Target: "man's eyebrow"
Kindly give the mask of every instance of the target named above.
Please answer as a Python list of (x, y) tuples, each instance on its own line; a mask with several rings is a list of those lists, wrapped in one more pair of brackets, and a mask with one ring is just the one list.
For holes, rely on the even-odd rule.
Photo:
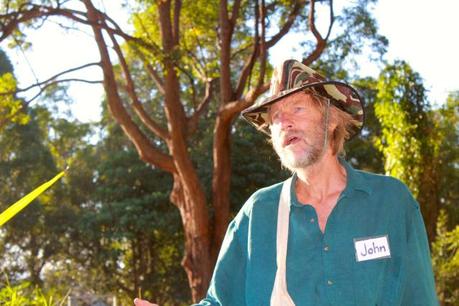
[(306, 100), (305, 102), (305, 99), (301, 98), (297, 98), (293, 100), (292, 99), (292, 104), (296, 104), (295, 105), (300, 103), (303, 104), (307, 105), (308, 104)]

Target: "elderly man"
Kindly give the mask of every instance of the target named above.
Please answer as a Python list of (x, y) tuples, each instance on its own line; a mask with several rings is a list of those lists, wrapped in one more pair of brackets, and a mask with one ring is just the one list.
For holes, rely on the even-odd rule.
[[(283, 165), (293, 173), (292, 177), (281, 183), (259, 190), (252, 195), (229, 226), (221, 249), (207, 296), (199, 305), (248, 306), (271, 305), (275, 306), (314, 305), (438, 305), (436, 297), (428, 243), (419, 205), (404, 184), (393, 178), (354, 170), (342, 157), (344, 141), (359, 131), (363, 123), (363, 103), (357, 92), (345, 83), (327, 80), (313, 70), (294, 60), (286, 60), (274, 73), (271, 85), (271, 96), (243, 112), (243, 117), (263, 132), (271, 136), (273, 146)], [(139, 306), (152, 304), (138, 299), (134, 302)]]

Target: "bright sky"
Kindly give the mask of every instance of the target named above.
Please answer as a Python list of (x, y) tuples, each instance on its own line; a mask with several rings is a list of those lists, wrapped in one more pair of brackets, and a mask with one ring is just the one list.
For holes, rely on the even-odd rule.
[[(459, 0), (439, 0), (434, 3), (428, 0), (379, 0), (374, 9), (374, 14), (377, 18), (381, 34), (385, 35), (389, 40), (388, 53), (385, 58), (389, 60), (398, 59), (406, 60), (423, 78), (425, 86), (430, 92), (429, 96), (432, 103), (439, 104), (443, 103), (450, 91), (459, 90), (459, 40), (457, 32), (459, 28)], [(15, 69), (15, 74), (19, 81), (19, 87), (26, 87), (35, 81), (34, 73), (39, 80), (47, 79), (63, 70), (99, 60), (98, 52), (93, 41), (88, 34), (83, 33), (61, 34), (62, 30), (55, 26), (50, 26), (44, 31), (34, 32), (30, 37), (33, 41), (33, 49), (26, 52), (27, 61), (22, 53), (9, 50), (4, 42), (0, 46), (9, 56)], [(103, 90), (101, 85), (89, 85), (81, 83), (70, 86), (70, 95), (75, 102), (71, 109), (75, 117), (83, 121), (97, 120), (100, 115), (100, 102), (103, 96)], [(105, 5), (109, 14), (122, 25), (128, 23), (124, 16), (117, 10), (118, 1), (109, 1), (97, 0)], [(278, 46), (271, 58), (274, 62), (278, 60), (275, 54), (280, 54), (284, 56), (299, 56), (292, 51), (290, 41)], [(95, 67), (73, 76), (89, 79), (98, 80), (102, 79), (101, 71)], [(362, 67), (363, 73), (374, 76), (378, 70), (373, 67)], [(60, 108), (65, 109), (66, 105)]]

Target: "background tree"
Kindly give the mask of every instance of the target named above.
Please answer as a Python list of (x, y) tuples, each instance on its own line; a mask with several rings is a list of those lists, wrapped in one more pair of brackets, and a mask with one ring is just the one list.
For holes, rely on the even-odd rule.
[(459, 226), (457, 225), (451, 230), (448, 229), (448, 218), (444, 209), (440, 213), (437, 225), (437, 237), (432, 246), (433, 262), (437, 291), (439, 299), (442, 303), (442, 305), (456, 305), (459, 301), (459, 292), (458, 288), (459, 282), (459, 244)]
[(436, 229), (436, 223), (441, 205), (440, 167), (442, 159), (440, 149), (444, 140), (431, 115), (431, 108), (427, 100), (424, 86), (418, 73), (414, 72), (407, 63), (399, 61), (389, 65), (381, 72), (377, 86), (378, 92), (375, 105), (375, 113), (381, 123), (382, 131), (381, 135), (375, 138), (376, 144), (384, 156), (386, 173), (395, 177), (399, 178), (407, 184), (420, 204), (430, 241), (434, 241)]
[(17, 89), (16, 86), (16, 80), (13, 74), (13, 68), (9, 60), (4, 51), (0, 49), (0, 133), (7, 124), (12, 122), (16, 122), (24, 124), (28, 122), (28, 117), (25, 113), (23, 109), (23, 102), (17, 99), (15, 93)]
[[(65, 232), (65, 225), (60, 214), (62, 210), (53, 203), (60, 203), (61, 195), (58, 187), (31, 203), (28, 208), (8, 223), (6, 227), (2, 228), (2, 238), (0, 242), (0, 248), (3, 255), (2, 267), (7, 268), (10, 273), (9, 279), (14, 280), (21, 275), (27, 275), (33, 284), (41, 284), (40, 274), (48, 260), (57, 254), (61, 248), (60, 234)], [(20, 124), (13, 124), (0, 135), (0, 186), (0, 202), (2, 211), (9, 205), (31, 191), (31, 186), (37, 186), (44, 182), (44, 178), (52, 178), (57, 172), (56, 166), (53, 159), (52, 154), (46, 145), (46, 131), (39, 125), (48, 119), (46, 111), (40, 108), (29, 110), (30, 122), (24, 125)]]
[[(20, 41), (26, 41), (24, 31), (27, 26), (36, 26), (53, 19), (68, 28), (76, 23), (80, 28), (86, 26), (92, 30), (101, 58), (99, 63), (85, 65), (99, 65), (103, 71), (107, 105), (112, 115), (135, 146), (140, 157), (147, 163), (170, 174), (174, 180), (170, 199), (179, 209), (184, 231), (185, 255), (182, 262), (195, 301), (204, 295), (216, 256), (230, 216), (231, 157), (230, 142), (234, 121), (241, 110), (250, 105), (268, 88), (266, 73), (270, 68), (267, 61), (269, 50), (291, 30), (301, 31), (305, 38), (307, 54), (302, 61), (308, 65), (318, 59), (331, 40), (337, 49), (348, 45), (350, 39), (353, 48), (347, 48), (341, 59), (355, 52), (368, 41), (380, 46), (386, 42), (369, 29), (374, 28), (374, 21), (368, 12), (368, 7), (373, 1), (358, 1), (352, 8), (344, 10), (336, 20), (332, 1), (224, 1), (142, 1), (133, 11), (133, 20), (136, 30), (133, 34), (126, 33), (107, 14), (96, 8), (90, 0), (81, 1), (27, 2), (6, 1), (1, 15), (2, 39), (22, 34)], [(211, 192), (207, 195), (197, 162), (193, 158), (194, 148), (200, 147), (196, 129), (203, 124), (212, 127), (212, 141)], [(319, 5), (328, 8), (329, 27), (324, 35), (316, 29), (317, 9)], [(58, 82), (62, 74), (36, 85), (45, 87)], [(141, 88), (148, 77), (155, 87)], [(140, 78), (135, 78), (135, 72), (146, 71)], [(341, 35), (333, 35), (334, 24)], [(312, 40), (308, 41), (307, 31), (312, 34)], [(113, 65), (114, 58), (119, 65)]]
[(440, 148), (441, 155), (440, 168), (441, 175), (439, 176), (441, 189), (439, 191), (439, 195), (442, 208), (437, 223), (437, 236), (432, 246), (432, 254), (438, 294), (440, 301), (445, 305), (455, 305), (459, 303), (459, 244), (459, 216), (457, 204), (459, 200), (459, 187), (457, 183), (459, 180), (459, 169), (457, 166), (459, 163), (459, 92), (453, 92), (449, 96), (445, 104), (441, 107), (433, 112), (433, 117), (435, 124), (443, 141)]

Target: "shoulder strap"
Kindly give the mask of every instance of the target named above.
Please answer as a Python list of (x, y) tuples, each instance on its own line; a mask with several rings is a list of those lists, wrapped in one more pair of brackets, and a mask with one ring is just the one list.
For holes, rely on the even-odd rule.
[(295, 305), (287, 290), (286, 273), (286, 264), (288, 240), (290, 207), (290, 199), (292, 178), (288, 178), (283, 184), (280, 196), (278, 210), (277, 228), (276, 247), (276, 257), (277, 269), (270, 304), (272, 306), (295, 306)]

